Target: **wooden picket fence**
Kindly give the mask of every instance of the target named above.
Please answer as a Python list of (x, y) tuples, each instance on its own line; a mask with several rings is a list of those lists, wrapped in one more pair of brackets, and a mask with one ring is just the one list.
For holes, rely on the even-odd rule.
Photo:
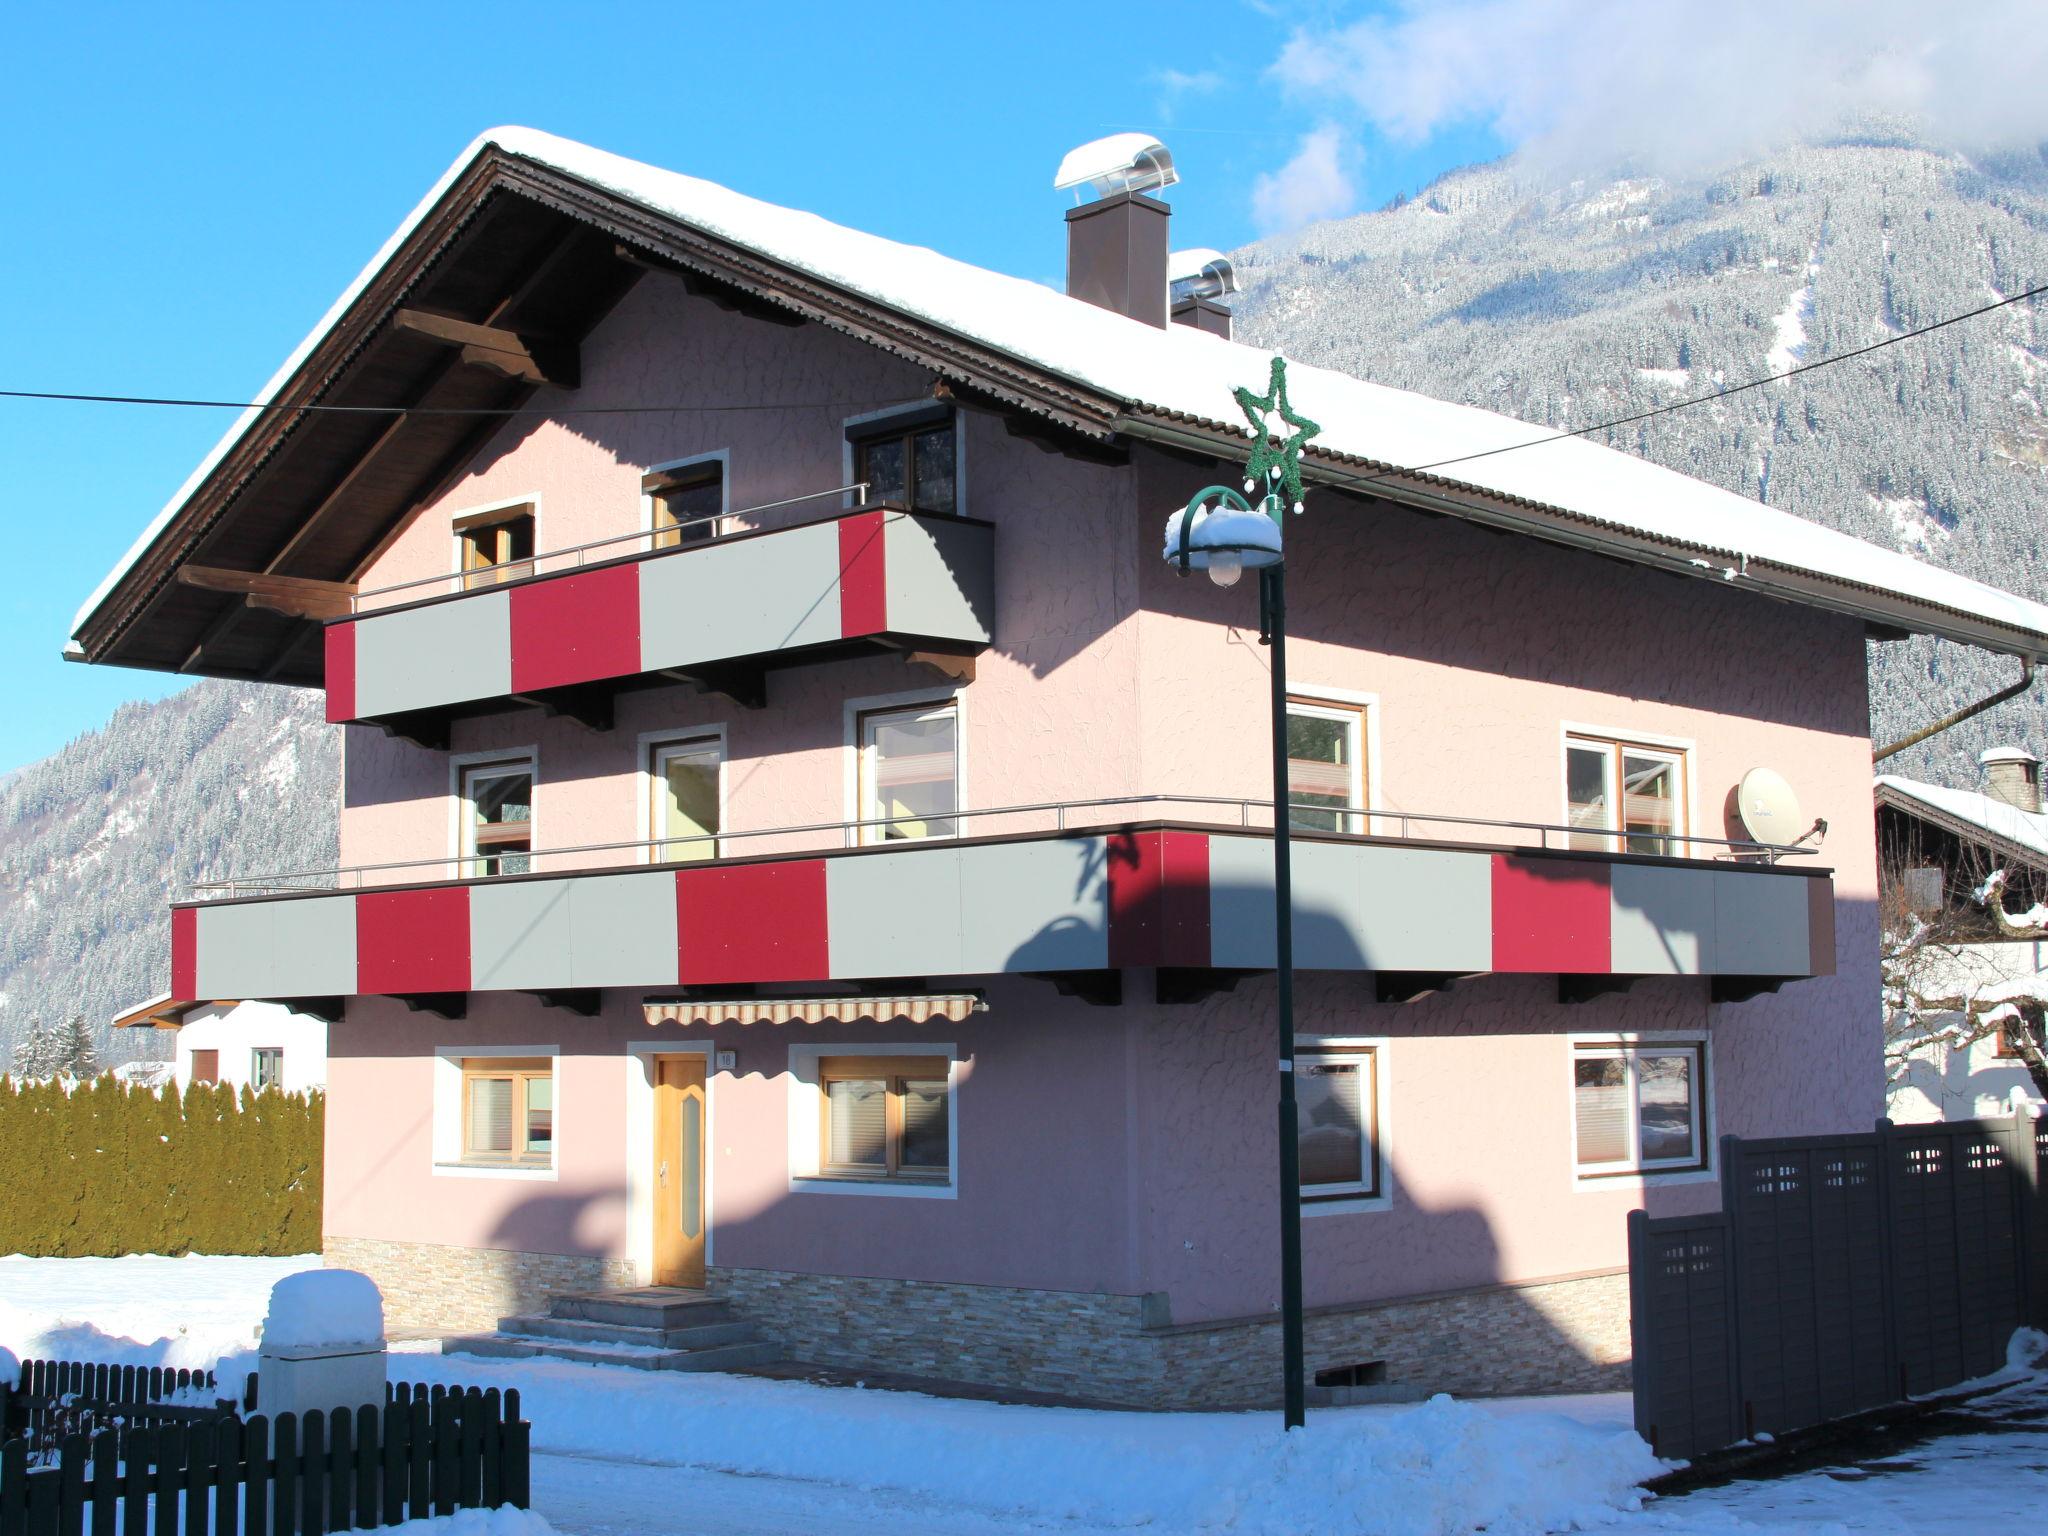
[(28, 1439), (31, 1466), (42, 1456), (54, 1456), (59, 1439), (74, 1434), (168, 1424), (210, 1422), (235, 1411), (217, 1398), (213, 1372), (43, 1359), (22, 1362), (17, 1389), (0, 1393), (0, 1442), (20, 1438)]
[(229, 1413), (212, 1422), (123, 1427), (62, 1437), (55, 1467), (30, 1468), (28, 1441), (14, 1438), (0, 1445), (0, 1536), (141, 1536), (309, 1536), (395, 1524), (470, 1508), (529, 1505), (529, 1425), (519, 1418), (518, 1392), (401, 1384), (388, 1389), (386, 1407), (240, 1419)]

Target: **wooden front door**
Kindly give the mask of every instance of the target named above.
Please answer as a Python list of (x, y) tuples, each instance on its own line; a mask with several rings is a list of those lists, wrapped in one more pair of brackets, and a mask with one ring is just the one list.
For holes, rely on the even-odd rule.
[(705, 1059), (700, 1054), (655, 1057), (654, 1282), (659, 1285), (701, 1287), (705, 1279)]

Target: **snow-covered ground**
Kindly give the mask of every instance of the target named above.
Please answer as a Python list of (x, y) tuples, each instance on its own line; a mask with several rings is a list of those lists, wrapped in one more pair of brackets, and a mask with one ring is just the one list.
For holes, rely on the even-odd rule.
[[(1647, 1500), (1634, 1484), (1659, 1469), (1629, 1428), (1626, 1396), (1380, 1407), (1316, 1412), (1304, 1434), (1280, 1436), (1272, 1414), (1133, 1414), (1015, 1407), (730, 1376), (688, 1376), (538, 1362), (409, 1355), (393, 1365), (405, 1378), (519, 1387), (534, 1433), (534, 1504), (558, 1532), (579, 1536), (740, 1536), (745, 1532), (828, 1536), (909, 1529), (974, 1536), (1056, 1531), (1081, 1536), (1111, 1532), (1427, 1536), (1605, 1530), (1623, 1536), (1811, 1536), (1846, 1531), (1934, 1536), (1996, 1529), (2035, 1513), (2048, 1489), (2048, 1377), (2031, 1376), (1993, 1398), (1964, 1432), (1858, 1467), (1739, 1483), (1681, 1498)], [(19, 1352), (195, 1365), (251, 1346), (274, 1280), (317, 1261), (139, 1257), (117, 1260), (0, 1260), (0, 1345)], [(447, 1536), (546, 1536), (488, 1528), (481, 1516)]]

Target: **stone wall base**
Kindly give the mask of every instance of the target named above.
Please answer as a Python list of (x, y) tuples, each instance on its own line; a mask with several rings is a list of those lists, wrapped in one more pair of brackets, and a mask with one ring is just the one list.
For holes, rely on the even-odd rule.
[[(1058, 1292), (714, 1267), (706, 1287), (730, 1299), (796, 1360), (1035, 1390), (1156, 1409), (1268, 1406), (1279, 1399), (1280, 1329), (1278, 1317), (1173, 1326), (1146, 1325), (1157, 1303), (1140, 1296)], [(1627, 1388), (1630, 1356), (1627, 1274), (1621, 1271), (1321, 1310), (1306, 1318), (1305, 1349), (1308, 1377), (1333, 1368), (1376, 1366), (1369, 1376), (1390, 1386), (1477, 1396)]]
[(329, 1236), (324, 1240), (323, 1261), (327, 1267), (354, 1269), (369, 1275), (383, 1291), (387, 1330), (490, 1332), (502, 1316), (545, 1310), (551, 1296), (633, 1286), (636, 1282), (628, 1262), (591, 1257)]

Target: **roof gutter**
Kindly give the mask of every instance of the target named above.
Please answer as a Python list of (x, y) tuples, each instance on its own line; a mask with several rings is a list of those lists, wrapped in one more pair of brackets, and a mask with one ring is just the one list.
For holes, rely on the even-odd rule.
[(1873, 752), (1873, 762), (1880, 762), (1932, 737), (2028, 690), (2034, 679), (2034, 661), (2024, 655), (2021, 659), (2021, 675), (2017, 681)]

